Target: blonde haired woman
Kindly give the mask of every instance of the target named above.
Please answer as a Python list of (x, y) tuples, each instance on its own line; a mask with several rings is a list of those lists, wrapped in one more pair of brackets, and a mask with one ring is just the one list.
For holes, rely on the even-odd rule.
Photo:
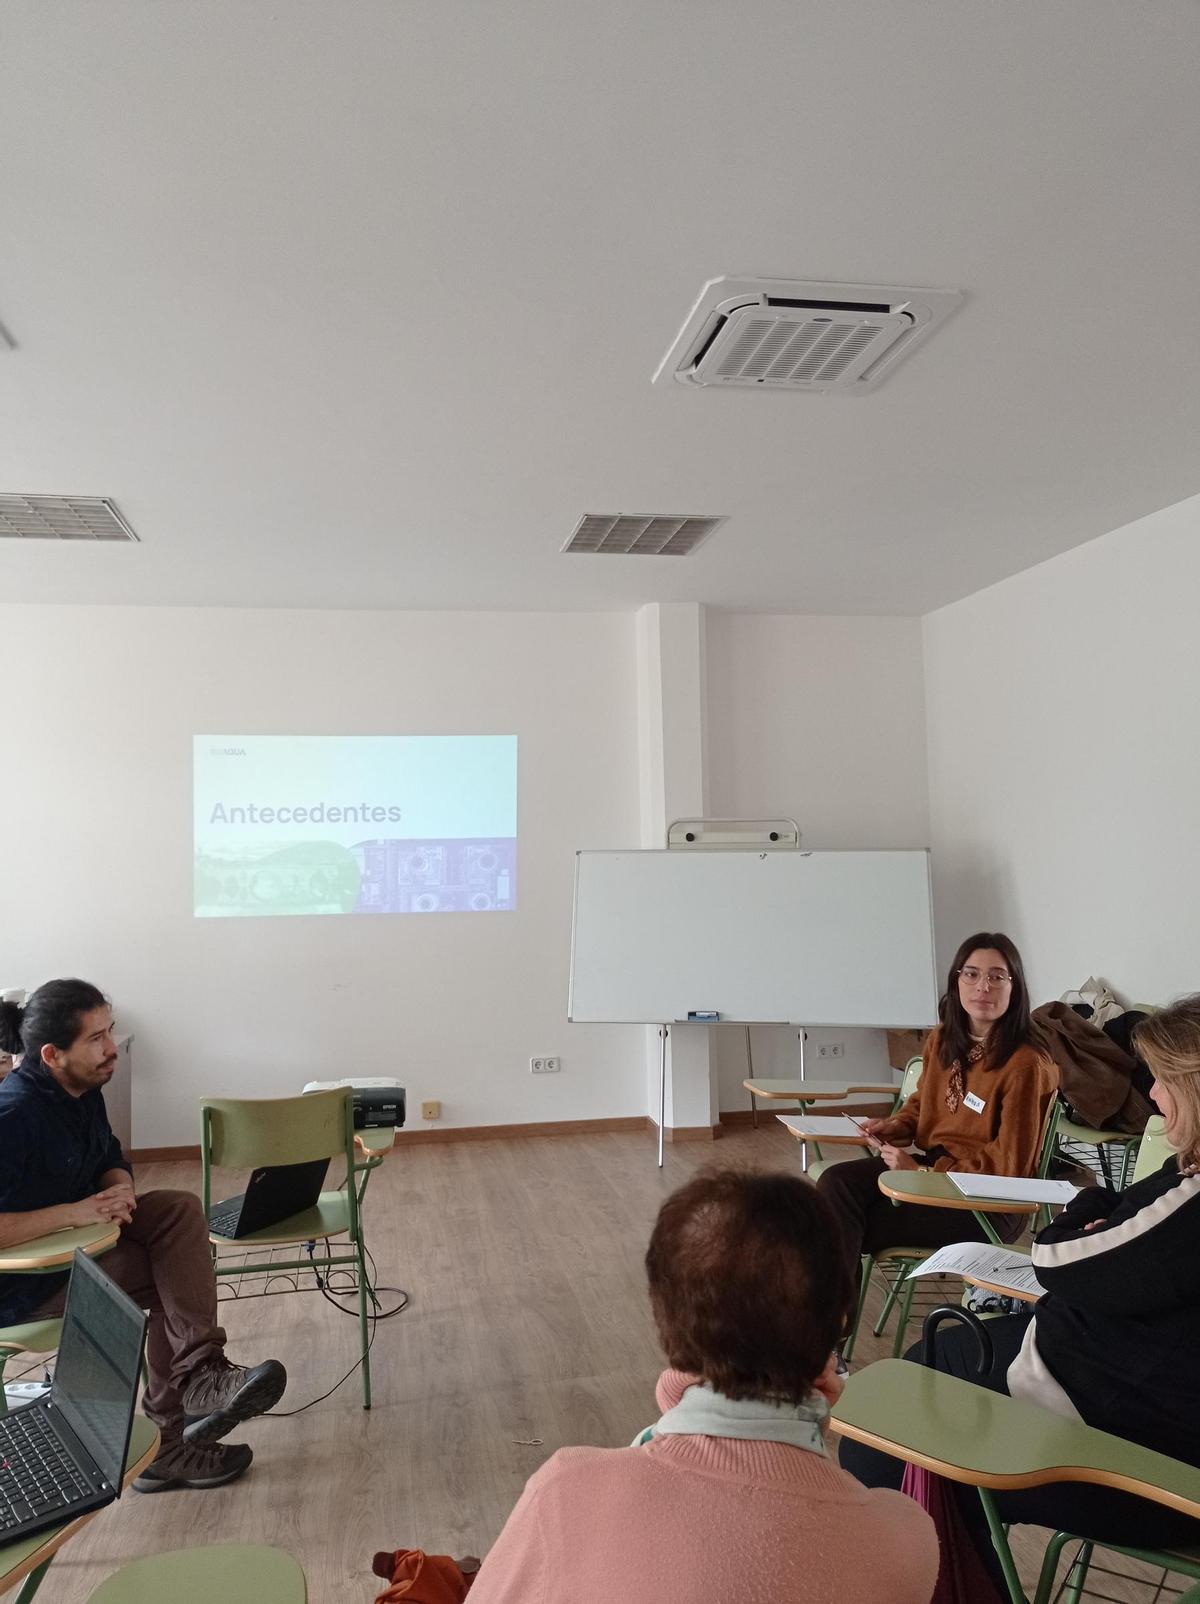
[[(1015, 1315), (988, 1322), (996, 1359), (985, 1384), (1200, 1467), (1200, 1371), (1193, 1359), (1200, 1336), (1200, 992), (1142, 1021), (1134, 1030), (1134, 1046), (1156, 1078), (1151, 1093), (1175, 1154), (1158, 1170), (1121, 1193), (1098, 1187), (1083, 1190), (1034, 1243), (1031, 1258), (1046, 1292), (1030, 1315)], [(997, 1494), (996, 1503), (1004, 1522), (1047, 1525), (1102, 1542), (1161, 1548), (1200, 1544), (1200, 1522), (1112, 1489), (1063, 1483)], [(843, 1441), (840, 1462), (868, 1486), (899, 1486), (901, 1463), (873, 1450)], [(973, 1333), (956, 1331), (938, 1335), (937, 1368), (973, 1380)], [(960, 1505), (986, 1559), (995, 1560), (974, 1493)]]

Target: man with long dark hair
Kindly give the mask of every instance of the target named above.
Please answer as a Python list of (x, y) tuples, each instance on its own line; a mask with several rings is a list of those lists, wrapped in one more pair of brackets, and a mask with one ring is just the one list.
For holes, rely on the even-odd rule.
[[(217, 1300), (206, 1221), (198, 1198), (189, 1193), (161, 1190), (135, 1195), (132, 1170), (109, 1126), (102, 1093), (118, 1062), (111, 1009), (101, 990), (79, 979), (51, 980), (32, 994), (24, 1008), (0, 1001), (0, 1049), (24, 1055), (17, 1069), (0, 1084), (0, 1248), (64, 1229), (118, 1223), (120, 1239), (104, 1256), (104, 1269), (151, 1314), (147, 1350), (149, 1381), (143, 1406), (162, 1436), (158, 1457), (133, 1483), (143, 1493), (175, 1487), (212, 1488), (242, 1475), (253, 1457), (251, 1448), (219, 1441), (239, 1423), (274, 1406), (286, 1386), (285, 1368), (273, 1359), (246, 1370), (225, 1359), (225, 1332), (217, 1325)], [(64, 1308), (67, 1278), (66, 1273), (0, 1275), (0, 1326), (52, 1316)]]

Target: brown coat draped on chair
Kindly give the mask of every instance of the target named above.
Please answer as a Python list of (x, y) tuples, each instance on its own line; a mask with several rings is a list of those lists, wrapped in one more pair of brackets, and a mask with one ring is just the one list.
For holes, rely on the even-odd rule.
[(1059, 1068), (1061, 1094), (1076, 1112), (1080, 1121), (1095, 1128), (1140, 1134), (1153, 1110), (1149, 1100), (1132, 1083), (1137, 1066), (1135, 1060), (1103, 1032), (1081, 1017), (1068, 1005), (1057, 1000), (1034, 1009), (1032, 1019), (1042, 1030), (1047, 1051)]

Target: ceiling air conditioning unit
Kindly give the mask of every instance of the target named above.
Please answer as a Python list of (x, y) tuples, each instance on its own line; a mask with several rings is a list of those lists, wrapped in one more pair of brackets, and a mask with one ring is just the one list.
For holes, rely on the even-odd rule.
[(873, 387), (962, 300), (956, 291), (723, 277), (708, 281), (652, 382), (858, 393)]

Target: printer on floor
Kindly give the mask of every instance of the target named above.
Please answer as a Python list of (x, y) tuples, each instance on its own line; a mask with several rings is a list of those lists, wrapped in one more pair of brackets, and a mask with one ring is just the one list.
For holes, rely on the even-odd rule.
[(308, 1082), (303, 1089), (304, 1093), (332, 1090), (348, 1087), (353, 1091), (353, 1122), (356, 1129), (402, 1127), (405, 1122), (405, 1089), (396, 1079), (372, 1077), (353, 1077), (336, 1080)]

